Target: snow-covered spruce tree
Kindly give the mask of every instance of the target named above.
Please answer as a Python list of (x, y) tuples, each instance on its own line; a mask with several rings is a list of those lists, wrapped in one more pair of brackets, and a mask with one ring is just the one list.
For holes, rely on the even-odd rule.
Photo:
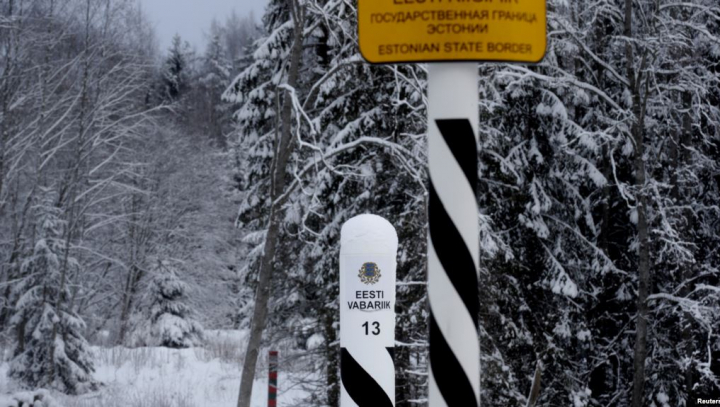
[[(424, 122), (422, 71), (419, 67), (371, 67), (363, 64), (357, 53), (353, 10), (341, 2), (302, 2), (303, 49), (294, 52), (296, 21), (286, 1), (272, 1), (264, 18), (266, 35), (258, 41), (251, 61), (226, 92), (226, 100), (237, 103), (238, 136), (232, 150), (234, 177), (241, 199), (238, 221), (248, 233), (246, 241), (253, 246), (248, 267), (241, 272), (248, 286), (255, 287), (258, 268), (269, 267), (283, 271), (283, 278), (273, 279), (269, 298), (271, 338), (295, 337), (300, 347), (310, 346), (312, 350), (304, 360), (313, 370), (324, 372), (322, 383), (315, 384), (331, 390), (317, 393), (311, 404), (336, 405), (338, 396), (337, 347), (337, 255), (340, 225), (356, 214), (372, 212), (387, 216), (404, 236), (413, 236), (401, 260), (399, 275), (415, 282), (423, 280), (424, 236), (424, 140), (422, 134)], [(409, 297), (402, 299), (401, 311), (408, 322), (414, 318), (416, 331), (403, 331), (399, 339), (408, 345), (398, 364), (402, 377), (399, 381), (401, 389), (412, 389), (412, 393), (401, 394), (400, 404), (422, 397), (422, 385), (404, 385), (405, 369), (410, 370), (410, 352), (424, 352), (424, 343), (416, 344), (415, 340), (424, 337), (424, 306), (413, 306), (423, 298), (422, 284), (402, 287)], [(278, 163), (284, 154), (289, 154), (285, 166), (279, 171)], [(297, 54), (299, 76), (291, 75)], [(321, 340), (309, 336), (314, 332), (321, 332)], [(285, 186), (281, 192), (274, 191), (281, 182)], [(274, 254), (266, 260), (271, 246)]]
[(168, 101), (174, 101), (184, 95), (188, 88), (190, 80), (190, 67), (192, 55), (190, 53), (188, 42), (183, 42), (180, 36), (177, 34), (172, 38), (172, 43), (165, 61), (162, 73), (162, 98)]
[[(630, 114), (610, 97), (617, 89), (614, 81), (592, 71), (605, 68), (577, 50), (587, 49), (595, 57), (599, 50), (592, 51), (597, 28), (605, 17), (601, 12), (596, 22), (576, 18), (587, 5), (583, 3), (550, 2), (549, 24), (567, 35), (553, 36), (544, 63), (534, 68), (515, 66), (487, 66), (480, 71), (490, 79), (481, 84), (481, 183), (480, 206), (503, 241), (488, 241), (483, 244), (481, 335), (483, 350), (483, 402), (488, 405), (529, 404), (527, 397), (536, 372), (540, 372), (542, 386), (535, 405), (557, 405), (569, 400), (576, 405), (584, 405), (594, 398), (607, 402), (627, 390), (605, 387), (604, 366), (627, 369), (630, 363), (626, 347), (613, 340), (628, 324), (629, 295), (616, 295), (628, 281), (625, 260), (630, 249), (626, 236), (632, 234), (628, 218), (625, 202), (611, 186), (614, 178), (612, 160), (606, 159), (608, 153), (622, 147), (627, 140), (617, 128)], [(604, 345), (614, 349), (612, 353), (596, 352)], [(628, 176), (618, 170), (615, 176)]]
[(188, 286), (180, 279), (177, 268), (169, 261), (165, 260), (158, 260), (154, 270), (149, 292), (150, 299), (149, 308), (148, 330), (144, 333), (147, 344), (172, 348), (188, 348), (201, 344), (203, 340), (203, 330), (201, 325), (195, 320), (191, 309), (187, 303), (188, 297)]
[(25, 260), (22, 266), (23, 274), (27, 276), (17, 290), (20, 294), (11, 323), (17, 334), (17, 341), (8, 375), (26, 388), (47, 388), (70, 394), (79, 394), (97, 389), (98, 384), (93, 377), (94, 369), (89, 345), (83, 337), (84, 321), (71, 308), (71, 293), (68, 281), (71, 269), (81, 267), (74, 258), (68, 255), (69, 248), (65, 244), (63, 228), (65, 223), (60, 219), (60, 211), (55, 206), (56, 194), (47, 189), (42, 200), (35, 209), (37, 216), (37, 238), (32, 255)]
[(483, 298), (484, 402), (489, 403), (524, 403), (538, 360), (542, 376), (542, 387), (536, 405), (556, 405), (570, 399), (574, 405), (682, 405), (694, 399), (690, 390), (713, 392), (716, 382), (711, 335), (718, 323), (716, 290), (709, 288), (718, 278), (712, 252), (696, 250), (717, 238), (717, 232), (700, 232), (717, 223), (717, 183), (709, 179), (717, 170), (718, 104), (708, 93), (718, 81), (711, 58), (717, 51), (717, 5), (701, 1), (659, 6), (652, 2), (610, 4), (596, 1), (550, 2), (550, 26), (556, 28), (545, 61), (539, 67), (499, 66), (482, 69), (490, 78), (482, 87), (481, 132), (482, 188), (481, 205), (511, 250), (502, 250), (503, 256), (486, 258), (483, 276), (489, 296)]
[[(647, 364), (644, 404), (651, 401), (659, 405), (692, 405), (697, 398), (720, 394), (720, 366), (707, 360), (717, 360), (717, 340), (712, 338), (720, 323), (717, 307), (720, 297), (715, 287), (720, 281), (716, 251), (708, 249), (709, 245), (717, 245), (720, 236), (711, 230), (720, 218), (718, 184), (712, 176), (718, 173), (717, 151), (720, 140), (720, 112), (716, 97), (720, 78), (717, 74), (717, 61), (720, 54), (720, 7), (713, 1), (698, 1), (690, 4), (667, 4), (652, 10), (659, 24), (652, 26), (646, 47), (655, 55), (655, 63), (650, 64), (653, 83), (658, 84), (649, 92), (647, 136), (652, 154), (647, 160), (652, 176), (647, 186), (650, 202), (652, 292), (648, 296), (649, 319), (648, 327), (649, 357), (651, 363)], [(656, 45), (661, 37), (665, 39), (662, 46)]]
[[(598, 247), (596, 237), (598, 226), (594, 217), (595, 199), (608, 181), (597, 166), (603, 139), (584, 122), (585, 113), (579, 113), (594, 97), (581, 89), (573, 89), (572, 81), (578, 77), (566, 77), (546, 87), (545, 77), (552, 68), (532, 70), (523, 67), (489, 68), (481, 70), (491, 78), (482, 86), (481, 115), (481, 178), (480, 208), (501, 234), (502, 242), (484, 239), (480, 250), (483, 257), (481, 327), (483, 366), (483, 400), (486, 405), (525, 404), (536, 368), (542, 370), (542, 390), (537, 405), (554, 405), (562, 400), (586, 400), (588, 363), (584, 356), (593, 348), (592, 319), (586, 311), (590, 298), (583, 295), (596, 273), (619, 274), (614, 264)], [(544, 62), (551, 66), (562, 62), (567, 56), (562, 43), (555, 42)]]

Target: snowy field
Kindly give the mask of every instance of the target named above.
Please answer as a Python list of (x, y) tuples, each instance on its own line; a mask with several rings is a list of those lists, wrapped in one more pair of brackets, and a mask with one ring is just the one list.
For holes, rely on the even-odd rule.
[[(99, 347), (93, 347), (96, 369), (95, 376), (104, 386), (97, 392), (75, 397), (49, 392), (55, 403), (46, 406), (62, 407), (236, 407), (240, 379), (242, 356), (240, 345), (244, 343), (244, 335), (236, 331), (208, 331), (205, 346), (191, 349)], [(282, 366), (279, 375), (279, 406), (299, 406), (302, 398), (307, 394), (295, 384), (302, 381), (302, 374), (283, 373)], [(261, 358), (253, 393), (252, 407), (267, 407), (267, 357)], [(28, 396), (15, 387), (7, 378), (8, 363), (4, 361), (0, 366), (0, 407), (7, 407), (14, 397)]]

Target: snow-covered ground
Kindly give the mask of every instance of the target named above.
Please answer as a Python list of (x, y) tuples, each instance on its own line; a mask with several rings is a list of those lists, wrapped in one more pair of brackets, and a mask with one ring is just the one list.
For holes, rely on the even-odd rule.
[[(239, 345), (245, 343), (243, 335), (236, 331), (212, 331), (207, 333), (206, 345), (201, 348), (182, 349), (154, 348), (139, 348), (133, 349), (117, 347), (112, 348), (94, 347), (96, 370), (95, 377), (104, 384), (100, 391), (75, 397), (66, 396), (50, 392), (60, 407), (231, 407), (236, 405), (240, 380), (242, 353)], [(290, 383), (297, 383), (300, 376), (281, 370), (279, 374), (279, 406), (300, 406), (300, 399), (308, 395), (297, 386), (289, 388)], [(260, 362), (253, 392), (252, 407), (267, 407), (267, 361), (264, 357)], [(8, 363), (0, 363), (0, 402), (5, 402), (9, 394), (18, 391), (7, 378)]]

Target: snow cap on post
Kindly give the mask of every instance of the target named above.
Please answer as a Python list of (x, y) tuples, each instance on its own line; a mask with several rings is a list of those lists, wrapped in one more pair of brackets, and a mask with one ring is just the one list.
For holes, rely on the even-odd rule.
[(364, 214), (352, 218), (343, 225), (341, 231), (341, 254), (387, 253), (394, 254), (397, 252), (398, 244), (398, 238), (394, 227), (385, 218), (372, 214)]

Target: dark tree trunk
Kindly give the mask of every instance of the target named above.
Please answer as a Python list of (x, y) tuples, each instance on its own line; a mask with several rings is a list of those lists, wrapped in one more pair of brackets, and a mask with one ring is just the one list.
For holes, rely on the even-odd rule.
[(636, 71), (634, 46), (630, 41), (633, 37), (632, 22), (632, 12), (633, 0), (625, 0), (625, 23), (627, 78), (632, 96), (632, 104), (633, 115), (632, 134), (635, 144), (634, 169), (637, 192), (636, 200), (638, 257), (637, 262), (637, 279), (638, 283), (636, 304), (637, 306), (635, 340), (633, 360), (633, 370), (632, 407), (644, 407), (645, 365), (647, 356), (648, 316), (648, 308), (647, 301), (650, 291), (650, 245), (647, 203), (647, 195), (645, 190), (646, 176), (644, 122), (644, 115), (643, 98), (641, 93), (642, 85), (643, 65)]
[(327, 360), (326, 374), (327, 378), (326, 381), (327, 389), (327, 402), (329, 407), (339, 407), (340, 389), (338, 370), (339, 363), (338, 358), (339, 348), (336, 343), (337, 337), (335, 328), (333, 326), (334, 320), (332, 312), (327, 312), (325, 319), (325, 333)]
[[(286, 181), (286, 167), (294, 146), (293, 141), (291, 120), (293, 108), (290, 93), (286, 91), (285, 98), (281, 115), (280, 132), (273, 161), (271, 177), (272, 182), (270, 199), (271, 205), (263, 255), (260, 262), (258, 285), (255, 298), (255, 304), (250, 331), (250, 336), (244, 361), (237, 407), (250, 407), (252, 389), (263, 332), (266, 326), (273, 268), (273, 263), (278, 242), (282, 216), (282, 203), (278, 201), (284, 193)], [(294, 89), (298, 81), (298, 73), (303, 49), (304, 9), (294, 0), (287, 0), (292, 11), (294, 23), (294, 35), (287, 84)]]

